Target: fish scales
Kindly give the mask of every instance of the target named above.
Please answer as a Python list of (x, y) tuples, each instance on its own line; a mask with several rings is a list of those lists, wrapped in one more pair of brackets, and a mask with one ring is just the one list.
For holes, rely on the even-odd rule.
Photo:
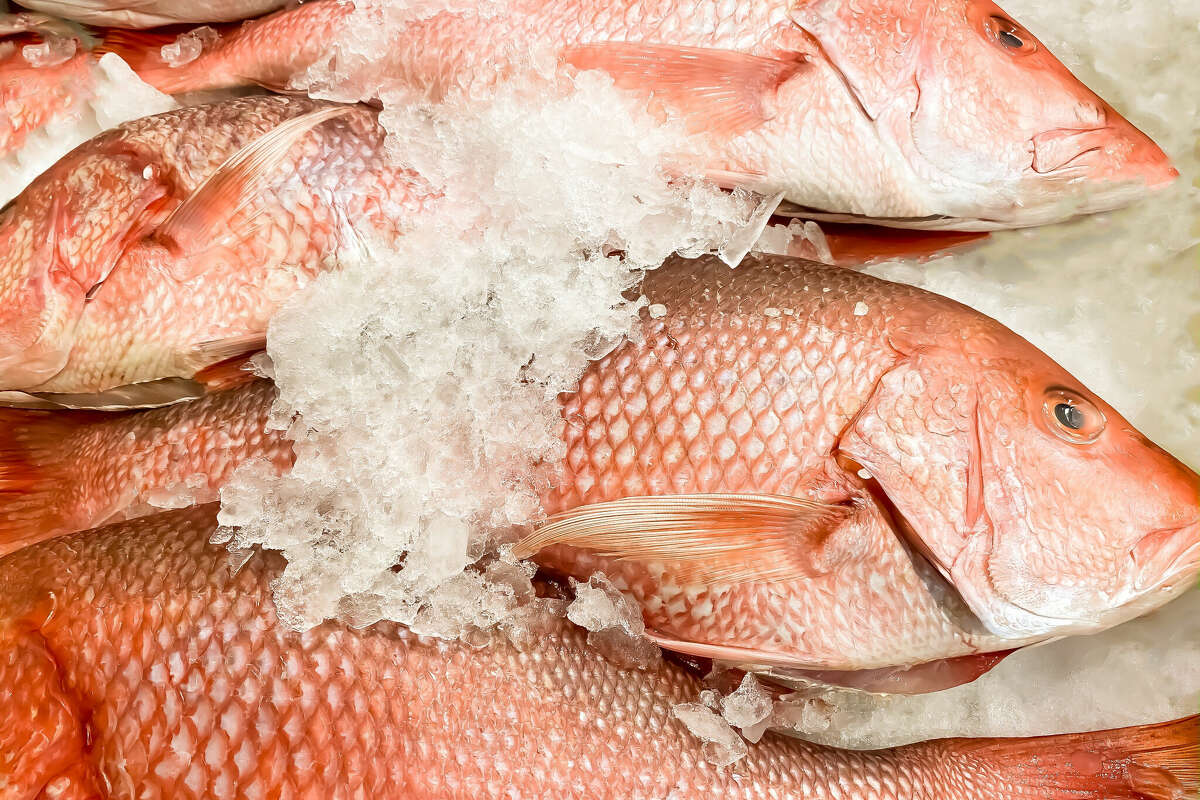
[[(649, 274), (642, 289), (651, 301), (669, 309), (663, 319), (643, 318), (641, 343), (625, 345), (587, 368), (577, 390), (564, 401), (565, 480), (544, 500), (548, 514), (630, 496), (747, 492), (841, 500), (858, 492), (858, 476), (848, 475), (833, 461), (840, 435), (861, 412), (881, 376), (902, 358), (889, 344), (888, 334), (920, 304), (940, 300), (918, 290), (882, 282), (851, 271), (802, 266), (786, 259), (736, 270), (702, 259), (686, 270), (675, 268)], [(885, 515), (872, 510), (849, 522), (841, 537), (856, 566), (797, 582), (690, 587), (652, 576), (643, 564), (596, 558), (574, 548), (544, 552), (540, 559), (579, 575), (600, 568), (643, 601), (649, 625), (696, 642), (734, 641), (764, 650), (802, 652), (815, 663), (850, 669), (925, 658), (934, 651), (951, 658), (996, 644), (964, 631), (941, 609)], [(829, 608), (827, 599), (857, 596), (853, 605)]]
[[(200, 252), (183, 257), (152, 235), (155, 227), (232, 156), (293, 118), (333, 106), (299, 97), (250, 97), (206, 106), (192, 107), (130, 122), (77, 148), (24, 192), (0, 220), (0, 240), (8, 245), (0, 265), (0, 292), (9, 289), (2, 302), (48, 304), (44, 280), (21, 281), (50, 250), (62, 266), (48, 278), (76, 287), (50, 306), (39, 324), (70, 335), (69, 354), (57, 350), (10, 364), (16, 377), (7, 387), (44, 392), (84, 393), (173, 376), (191, 377), (203, 363), (196, 363), (195, 347), (264, 332), (272, 313), (285, 299), (327, 267), (337, 248), (352, 242), (357, 229), (395, 237), (430, 200), (430, 190), (410, 172), (388, 163), (373, 110), (347, 106), (342, 117), (323, 121), (286, 152), (251, 198), (237, 198)], [(0, 337), (25, 335), (23, 320), (17, 318)]]
[[(260, 380), (238, 389), (214, 393), (190, 403), (143, 411), (116, 414), (87, 412), (0, 411), (0, 424), (5, 426), (12, 445), (6, 450), (8, 474), (25, 465), (34, 479), (16, 492), (0, 495), (6, 525), (25, 530), (25, 535), (0, 541), (0, 555), (20, 548), (33, 537), (39, 539), (90, 528), (119, 519), (154, 513), (165, 503), (202, 503), (217, 500), (217, 490), (229, 480), (235, 468), (251, 461), (265, 461), (278, 471), (290, 467), (294, 458), (291, 443), (268, 425), (276, 390), (271, 382)], [(24, 450), (18, 467), (18, 447)]]
[[(0, 772), (19, 793), (43, 787), (61, 797), (220, 797), (533, 798), (649, 798), (718, 796), (738, 799), (823, 797), (841, 800), (1015, 800), (1086, 796), (1133, 797), (1104, 787), (1138, 786), (1139, 773), (1120, 760), (1127, 742), (1151, 745), (1188, 781), (1182, 760), (1195, 754), (1194, 720), (1151, 731), (1006, 742), (950, 740), (870, 753), (839, 751), (769, 734), (732, 768), (707, 764), (700, 744), (670, 712), (673, 706), (696, 696), (698, 681), (674, 665), (647, 672), (621, 670), (586, 648), (584, 632), (558, 620), (520, 650), (498, 636), (484, 649), (420, 637), (393, 623), (355, 630), (331, 623), (303, 633), (284, 628), (275, 615), (268, 586), (280, 559), (260, 553), (234, 569), (222, 549), (209, 543), (216, 509), (201, 506), (33, 546), (0, 561), (0, 677), (23, 693), (0, 695)], [(1083, 775), (1056, 759), (1045, 769), (1029, 769), (1027, 747), (1038, 746), (1047, 754), (1063, 751), (1112, 762), (1103, 775)]]
[[(1200, 477), (1143, 438), (1043, 353), (990, 318), (945, 298), (859, 273), (778, 257), (759, 257), (732, 271), (714, 258), (675, 261), (647, 275), (642, 289), (661, 313), (643, 312), (639, 335), (586, 368), (576, 391), (561, 396), (565, 457), (542, 503), (551, 517), (518, 544), (543, 565), (581, 578), (601, 569), (639, 601), (648, 624), (665, 647), (749, 664), (846, 671), (880, 669), (1011, 650), (1061, 629), (1035, 618), (1011, 629), (987, 624), (980, 616), (1028, 612), (1011, 595), (1032, 590), (1049, 603), (1062, 603), (1061, 586), (1076, 586), (1085, 600), (1069, 610), (1084, 629), (1100, 628), (1164, 602), (1182, 590), (1196, 570)], [(92, 473), (52, 447), (39, 450), (30, 442), (66, 439), (39, 417), (12, 416), (0, 444), (0, 485), (24, 515), (20, 525), (0, 526), (0, 537), (11, 547), (60, 531), (58, 488)], [(107, 514), (119, 513), (132, 496), (168, 492), (179, 480), (157, 460), (165, 449), (148, 447), (137, 454), (98, 459), (95, 474), (112, 478), (75, 491)], [(240, 419), (238, 430), (252, 432), (266, 415), (272, 394), (257, 389), (245, 402), (235, 392), (171, 412), (162, 439)], [(203, 439), (180, 460), (178, 475), (209, 474), (207, 447), (214, 447), (224, 467), (262, 452), (278, 470), (289, 464), (282, 432), (270, 430), (254, 443)], [(1049, 413), (1066, 397), (1069, 410), (1101, 428), (1090, 446)], [(100, 440), (159, 425), (159, 411), (127, 415), (97, 436)], [(1115, 488), (1117, 499), (1095, 504), (1087, 492), (1062, 490), (1080, 478)], [(762, 496), (792, 499), (784, 520), (763, 511)], [(544, 533), (589, 515), (593, 521), (582, 533)], [(703, 498), (717, 498), (717, 513), (695, 511)], [(74, 526), (96, 525), (107, 518), (75, 516)], [(630, 502), (641, 502), (633, 530), (627, 522)], [(985, 512), (991, 529), (968, 520)], [(209, 476), (212, 489), (226, 477)]]

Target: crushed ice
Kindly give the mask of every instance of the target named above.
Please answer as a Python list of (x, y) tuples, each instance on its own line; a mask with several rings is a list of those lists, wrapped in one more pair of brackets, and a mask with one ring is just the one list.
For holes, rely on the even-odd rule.
[(620, 592), (601, 571), (592, 575), (586, 583), (571, 579), (574, 597), (567, 609), (567, 618), (577, 625), (588, 630), (587, 643), (619, 666), (645, 669), (657, 666), (661, 660), (661, 652), (657, 645), (645, 636), (645, 627), (640, 608), (633, 600)]
[[(237, 527), (235, 546), (260, 545), (285, 551), (289, 564), (275, 588), (277, 604), (288, 623), (304, 628), (351, 610), (357, 624), (387, 617), (411, 625), (420, 632), (457, 635), (494, 624), (520, 606), (514, 599), (526, 590), (507, 581), (495, 587), (476, 562), (494, 551), (506, 531), (540, 517), (540, 497), (563, 454), (557, 396), (573, 387), (587, 362), (608, 352), (630, 333), (643, 300), (624, 296), (642, 274), (676, 251), (688, 254), (741, 248), (736, 236), (751, 222), (762, 198), (726, 193), (660, 170), (666, 154), (677, 152), (684, 133), (652, 123), (602, 75), (584, 75), (571, 86), (556, 86), (537, 77), (506, 84), (486, 99), (453, 96), (442, 103), (385, 105), (383, 114), (395, 155), (445, 192), (441, 206), (395, 243), (365, 240), (276, 316), (267, 343), (280, 393), (277, 421), (296, 440), (297, 464), (284, 478), (246, 469), (223, 493), (222, 524)], [(368, 92), (389, 96), (385, 86)]]
[[(1043, 40), (1081, 78), (1164, 147), (1182, 174), (1171, 190), (1125, 210), (1039, 230), (998, 234), (984, 247), (925, 265), (893, 264), (869, 270), (885, 278), (914, 283), (962, 301), (997, 318), (1041, 347), (1129, 418), (1152, 439), (1195, 468), (1200, 467), (1200, 215), (1200, 150), (1200, 84), (1192, 77), (1200, 72), (1200, 4), (1192, 0), (1167, 0), (1152, 7), (1123, 0), (1073, 0), (1067, 4), (1004, 0), (1002, 5)], [(1195, 713), (1200, 692), (1200, 591), (1194, 590), (1163, 609), (1100, 635), (1074, 638), (1019, 652), (973, 684), (930, 695), (880, 697), (858, 694), (831, 695), (837, 710), (828, 731), (812, 738), (855, 747), (882, 746), (943, 736), (1031, 735), (1159, 722)], [(1036, 675), (1036, 691), (1030, 691), (1030, 675)]]
[(91, 89), (70, 108), (40, 129), (30, 133), (22, 147), (0, 159), (0, 206), (21, 192), (27, 184), (74, 147), (101, 132), (131, 119), (167, 111), (177, 107), (176, 101), (141, 81), (118, 55), (107, 53), (91, 66)]
[[(546, 618), (564, 613), (563, 601), (530, 599), (527, 571), (465, 522), (484, 521), (489, 532), (534, 514), (538, 473), (559, 455), (552, 431), (554, 393), (570, 385), (586, 357), (598, 355), (627, 331), (637, 304), (620, 296), (636, 275), (674, 249), (729, 245), (727, 222), (751, 211), (699, 188), (670, 188), (653, 164), (678, 144), (654, 127), (629, 122), (633, 114), (602, 82), (541, 106), (528, 118), (517, 93), (478, 109), (405, 110), (400, 93), (355, 83), (355, 68), (381, 56), (376, 14), (422, 14), (447, 2), (363, 6), (357, 27), (306, 80), (327, 95), (381, 96), (397, 154), (443, 176), (464, 214), (457, 227), (443, 220), (399, 247), (373, 243), (375, 257), (326, 278), (272, 331), (272, 353), (281, 361), (279, 427), (292, 427), (302, 458), (287, 481), (248, 471), (226, 498), (226, 520), (244, 519), (254, 539), (285, 550), (297, 560), (277, 590), (299, 626), (336, 614), (361, 624), (389, 615), (453, 636), (496, 623), (512, 640), (529, 642)], [(1200, 73), (1200, 9), (1193, 0), (1167, 0), (1152, 7), (1119, 0), (1071, 0), (1065, 5), (1006, 0), (1005, 7), (1048, 42), (1076, 73), (1164, 145), (1184, 174), (1173, 190), (1140, 206), (1050, 229), (996, 235), (986, 247), (919, 267), (898, 262), (873, 271), (957, 297), (1022, 332), (1129, 415), (1149, 435), (1194, 465), (1200, 456), (1200, 290), (1196, 237)], [(1200, 593), (1193, 592), (1165, 609), (1103, 635), (1066, 641), (1016, 654), (974, 684), (929, 696), (880, 698), (858, 693), (778, 699), (769, 721), (833, 743), (867, 747), (952, 735), (1019, 735), (1157, 721), (1193, 712), (1200, 688)], [(116, 55), (107, 54), (94, 66), (92, 95), (0, 161), (0, 204), (71, 148), (115, 123), (176, 107), (173, 100), (142, 83)], [(724, 757), (738, 749), (728, 736), (763, 708), (752, 684), (693, 705), (689, 719)], [(765, 229), (754, 249), (832, 260), (819, 225), (797, 221)], [(164, 58), (182, 64), (205, 40), (188, 32)], [(431, 135), (423, 152), (405, 152), (417, 134)], [(64, 51), (29, 52), (49, 64)], [(623, 247), (631, 253), (627, 267), (610, 256)], [(414, 590), (433, 584), (435, 589), (416, 604)], [(1029, 694), (1027, 675), (1038, 674), (1038, 692)], [(305, 424), (292, 424), (292, 410), (305, 413)]]

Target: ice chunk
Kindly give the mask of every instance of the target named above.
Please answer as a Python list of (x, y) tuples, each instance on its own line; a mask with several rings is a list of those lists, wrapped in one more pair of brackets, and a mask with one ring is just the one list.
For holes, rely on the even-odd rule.
[(32, 67), (53, 67), (63, 64), (75, 56), (79, 43), (73, 38), (66, 38), (51, 36), (39, 43), (26, 45), (22, 49), (22, 56)]
[(730, 725), (740, 728), (749, 728), (769, 718), (773, 707), (773, 699), (762, 687), (752, 674), (747, 673), (736, 690), (721, 700), (721, 714)]
[(169, 66), (174, 68), (183, 66), (197, 59), (206, 48), (217, 42), (219, 35), (217, 31), (210, 26), (200, 26), (177, 36), (175, 41), (161, 47), (160, 52), (162, 60)]
[(640, 609), (635, 602), (618, 590), (603, 573), (596, 573), (585, 583), (573, 580), (571, 582), (575, 597), (567, 609), (567, 618), (572, 622), (589, 630), (588, 642), (613, 662), (626, 667), (646, 668), (657, 665), (661, 659), (660, 649), (645, 636), (645, 628)]
[(744, 757), (748, 751), (747, 744), (729, 724), (725, 719), (704, 704), (692, 702), (672, 706), (672, 715), (681, 721), (692, 734), (703, 741), (703, 753), (708, 761), (717, 766), (727, 766)]

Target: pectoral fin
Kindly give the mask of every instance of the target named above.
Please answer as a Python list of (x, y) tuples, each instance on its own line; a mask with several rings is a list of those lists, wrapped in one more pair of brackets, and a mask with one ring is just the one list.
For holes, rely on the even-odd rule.
[(563, 53), (564, 60), (581, 70), (598, 69), (609, 73), (620, 88), (648, 91), (684, 116), (690, 129), (728, 136), (736, 135), (757, 127), (772, 116), (768, 98), (778, 86), (805, 66), (804, 59), (786, 60), (752, 55), (732, 50), (639, 43), (607, 42), (568, 47)]
[(231, 227), (238, 213), (252, 207), (290, 150), (316, 126), (328, 120), (353, 113), (353, 106), (335, 106), (320, 109), (285, 121), (229, 158), (192, 193), (156, 230), (154, 236), (170, 248), (175, 255), (173, 273), (178, 280), (185, 280), (203, 272), (206, 261), (201, 257), (216, 246), (235, 242), (254, 229), (254, 214), (244, 215), (237, 223), (240, 228)]
[(667, 564), (673, 579), (701, 584), (762, 583), (815, 577), (833, 571), (838, 557), (823, 545), (853, 508), (776, 495), (727, 494), (699, 494), (635, 497), (584, 506), (551, 517), (545, 525), (520, 540), (515, 553), (523, 558), (551, 545), (568, 545), (617, 559)]

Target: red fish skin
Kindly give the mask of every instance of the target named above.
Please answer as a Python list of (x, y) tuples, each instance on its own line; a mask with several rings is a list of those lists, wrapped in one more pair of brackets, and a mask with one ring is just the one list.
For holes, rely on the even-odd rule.
[[(1062, 369), (1000, 324), (945, 298), (857, 273), (784, 258), (752, 259), (733, 271), (712, 259), (674, 262), (651, 274), (642, 287), (652, 301), (669, 309), (659, 320), (646, 313), (637, 342), (629, 342), (587, 368), (576, 392), (562, 396), (566, 453), (556, 485), (542, 500), (549, 513), (638, 496), (752, 493), (854, 503), (855, 510), (821, 546), (838, 561), (830, 573), (780, 580), (692, 584), (665, 565), (598, 556), (584, 547), (555, 545), (535, 554), (541, 565), (582, 578), (600, 569), (639, 601), (649, 626), (664, 640), (753, 649), (758, 659), (743, 654), (745, 664), (846, 671), (879, 669), (1012, 649), (1044, 636), (988, 634), (905, 543), (908, 536), (839, 449), (858, 420), (906, 433), (913, 449), (954, 440), (941, 416), (957, 412), (938, 382), (979, 383), (953, 347), (927, 364), (930, 391), (883, 412), (874, 400), (885, 376), (910, 367), (897, 345), (906, 339), (928, 348), (963, 340), (971, 352), (987, 342), (1020, 356), (1021, 369), (1001, 371), (1017, 386), (1076, 385)], [(98, 525), (130, 504), (130, 498), (167, 490), (184, 475), (207, 475), (208, 487), (218, 488), (232, 463), (262, 453), (279, 469), (288, 464), (280, 432), (256, 433), (271, 401), (265, 390), (248, 399), (228, 398), (152, 414), (71, 438), (86, 441), (118, 440), (160, 414), (175, 420), (189, 446), (174, 470), (163, 468), (170, 445), (151, 444), (157, 424), (150, 425), (144, 450), (98, 444), (93, 465), (77, 469), (75, 459), (47, 459), (29, 473), (44, 485), (62, 485), (59, 474), (86, 481), (69, 495), (89, 498), (70, 507), (103, 509), (104, 516), (74, 517), (74, 526)], [(1134, 486), (1123, 494), (1146, 516), (1136, 535), (1189, 522), (1200, 507), (1197, 476), (1137, 435), (1122, 433), (1119, 414), (1108, 408), (1113, 443), (1097, 452), (1061, 444), (1034, 420), (1009, 420), (1009, 439), (1025, 424), (1034, 438), (1020, 452), (1033, 452), (1046, 440), (1064, 475), (1095, 470), (1098, 484)], [(1039, 518), (1051, 533), (1034, 537), (1021, 527), (994, 541), (995, 549), (1020, 552), (1029, 563), (1058, 563), (1058, 575), (1079, 574), (1078, 583), (1104, 586), (1130, 580), (1120, 569), (1121, 539), (1134, 512), (1055, 494)], [(943, 470), (920, 473), (930, 484), (905, 488), (889, 501), (910, 508), (913, 521), (925, 505), (940, 513), (964, 505), (959, 475), (969, 470), (964, 457)], [(21, 525), (0, 528), (9, 549), (65, 529), (47, 502), (16, 482), (9, 496), (25, 503)], [(1030, 494), (1055, 481), (1038, 460), (1013, 467), (1030, 478)], [(913, 532), (935, 546), (943, 528), (935, 516)], [(1127, 614), (1169, 601), (1173, 592), (1150, 591)], [(0, 484), (6, 470), (20, 480), (19, 458), (0, 461)], [(1088, 530), (1050, 522), (1056, 517), (1092, 520)], [(1178, 563), (1174, 578), (1185, 582), (1195, 568)], [(1184, 528), (1174, 539), (1195, 544), (1195, 532)], [(996, 405), (1013, 413), (1012, 400), (1001, 395)], [(1001, 520), (1006, 507), (996, 501), (990, 514)], [(219, 431), (223, 424), (233, 429), (228, 447)], [(1174, 542), (1164, 541), (1164, 558), (1172, 557)], [(1072, 560), (1058, 555), (1073, 548), (1080, 554)], [(158, 437), (179, 438), (168, 425)], [(959, 575), (964, 587), (979, 576)]]
[(0, 561), (0, 680), (17, 690), (0, 693), (0, 773), (8, 797), (153, 798), (367, 797), (412, 800), (558, 797), (621, 800), (718, 796), (742, 800), (827, 797), (843, 800), (1054, 800), (1069, 798), (1130, 798), (1144, 784), (1171, 780), (1182, 790), (1194, 789), (1195, 721), (1102, 734), (1019, 740), (946, 740), (875, 752), (837, 751), (769, 733), (745, 758), (725, 770), (706, 763), (699, 742), (671, 714), (672, 705), (693, 699), (700, 688), (693, 676), (669, 664), (648, 673), (617, 668), (586, 648), (582, 632), (560, 621), (525, 639), (523, 651), (499, 636), (482, 649), (416, 636), (403, 627), (387, 623), (355, 630), (331, 622), (303, 633), (284, 628), (275, 616), (268, 585), (279, 558), (259, 554), (237, 569), (211, 538), (215, 508), (202, 507), (150, 517), (29, 547)]
[[(302, 74), (315, 57), (307, 42), (369, 39), (376, 28), (387, 25), (391, 41), (380, 57), (365, 59), (351, 47), (336, 56), (339, 90), (364, 101), (400, 88), (438, 98), (459, 89), (475, 92), (523, 69), (532, 53), (552, 56), (581, 69), (605, 69), (619, 85), (672, 106), (705, 141), (687, 160), (715, 178), (773, 195), (778, 191), (819, 219), (870, 221), (889, 226), (975, 231), (1048, 224), (1076, 214), (1112, 210), (1179, 176), (1159, 146), (1079, 81), (1044, 45), (989, 0), (832, 0), (828, 2), (772, 0), (743, 5), (671, 0), (508, 0), (495, 6), (441, 10), (362, 3), (353, 17), (345, 0), (326, 0), (250, 23), (192, 63), (165, 69), (150, 48), (116, 47), (147, 68), (143, 76), (164, 91), (194, 90), (236, 79), (275, 85), (290, 72), (301, 89), (310, 77), (323, 91), (325, 76)], [(717, 99), (704, 96), (715, 84), (730, 89)], [(289, 23), (287, 14), (302, 15), (308, 27)], [(675, 56), (687, 49), (682, 68)], [(904, 157), (881, 157), (893, 149)]]
[(53, 66), (33, 66), (24, 56), (22, 47), (39, 42), (40, 38), (29, 35), (18, 35), (0, 40), (0, 158), (12, 153), (23, 146), (29, 134), (56, 118), (69, 113), (90, 96), (92, 85), (89, 56), (82, 48), (77, 48), (75, 55), (64, 62)]
[(160, 510), (154, 506), (175, 493), (190, 504), (212, 502), (237, 467), (251, 461), (264, 461), (280, 472), (290, 467), (294, 459), (292, 448), (281, 431), (269, 429), (268, 422), (276, 391), (271, 381), (259, 380), (243, 387), (214, 393), (190, 403), (143, 411), (118, 413), (0, 410), (0, 556), (41, 540)]
[(169, 377), (191, 378), (203, 366), (192, 353), (203, 344), (265, 333), (267, 322), (279, 304), (329, 266), (329, 256), (351, 236), (350, 220), (385, 237), (399, 235), (434, 197), (432, 190), (411, 172), (387, 162), (374, 112), (364, 107), (345, 107), (345, 116), (321, 123), (287, 153), (271, 173), (275, 178), (240, 206), (206, 207), (213, 213), (230, 215), (204, 243), (200, 255), (179, 254), (155, 237), (157, 227), (229, 158), (290, 119), (333, 106), (303, 98), (247, 97), (216, 104), (186, 108), (129, 122), (80, 146), (32, 183), (0, 218), (0, 390), (84, 393)]
[(221, 26), (218, 41), (206, 46), (197, 59), (174, 67), (162, 58), (161, 47), (179, 35), (118, 29), (104, 31), (96, 52), (114, 52), (126, 60), (142, 80), (164, 93), (177, 94), (258, 84), (279, 91), (287, 91), (292, 81), (323, 54), (330, 40), (341, 28), (354, 5), (337, 0), (304, 3), (237, 26)]

